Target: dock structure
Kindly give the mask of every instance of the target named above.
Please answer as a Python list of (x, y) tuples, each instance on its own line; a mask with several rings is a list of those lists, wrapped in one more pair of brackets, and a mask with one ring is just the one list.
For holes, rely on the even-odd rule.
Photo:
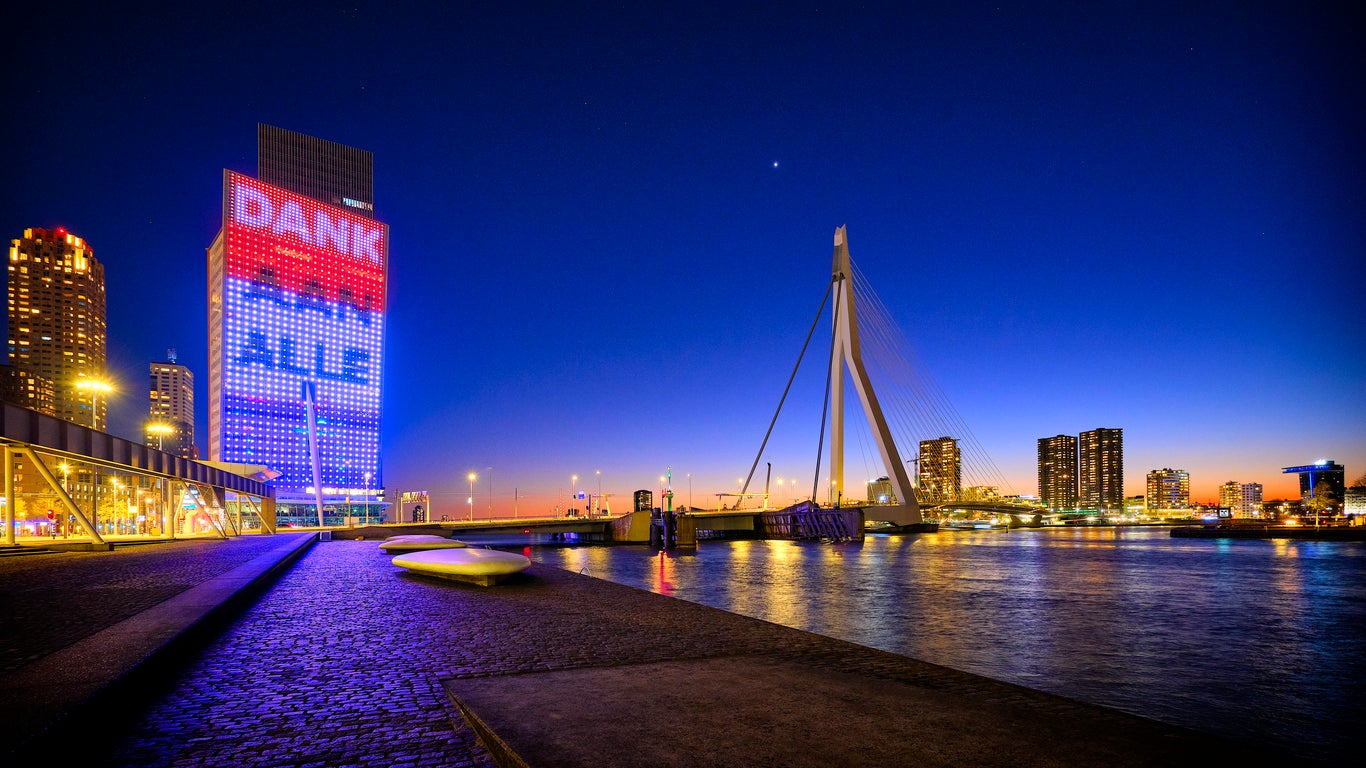
[(493, 587), (425, 579), (394, 565), (375, 541), (283, 534), (118, 547), (107, 553), (66, 553), (0, 558), (0, 579), (10, 597), (36, 599), (55, 590), (65, 595), (63, 610), (17, 612), (3, 624), (10, 662), (1, 673), (6, 763), (87, 761), (97, 765), (240, 765), (697, 766), (774, 765), (793, 766), (1205, 766), (1224, 763), (1269, 764), (1270, 751), (877, 650), (539, 564)]

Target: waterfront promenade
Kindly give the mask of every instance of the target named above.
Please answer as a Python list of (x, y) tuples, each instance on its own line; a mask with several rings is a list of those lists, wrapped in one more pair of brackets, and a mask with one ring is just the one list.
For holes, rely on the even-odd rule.
[(421, 578), (392, 565), (375, 540), (315, 542), (311, 533), (123, 546), (111, 552), (0, 556), (4, 625), (3, 709), (6, 757), (134, 766), (822, 766), (971, 765), (982, 766), (1291, 764), (1279, 756), (1167, 725), (538, 564), (499, 587), (482, 587)]

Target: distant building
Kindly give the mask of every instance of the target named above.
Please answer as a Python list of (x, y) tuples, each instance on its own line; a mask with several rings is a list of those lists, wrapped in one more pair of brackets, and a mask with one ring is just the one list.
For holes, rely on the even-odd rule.
[(635, 512), (648, 512), (653, 510), (653, 493), (649, 490), (636, 490), (633, 495), (633, 507)]
[(1150, 471), (1147, 476), (1145, 500), (1148, 510), (1167, 509), (1186, 509), (1190, 507), (1190, 489), (1188, 472), (1178, 469), (1165, 468)]
[(889, 477), (884, 476), (868, 482), (867, 487), (867, 503), (877, 505), (889, 505), (897, 503)]
[(1366, 486), (1359, 485), (1355, 485), (1345, 489), (1344, 510), (1344, 514), (1349, 515), (1366, 515)]
[(8, 363), (32, 381), (33, 389), (23, 389), (29, 399), (25, 406), (43, 412), (48, 382), (52, 388), (52, 413), (63, 419), (101, 430), (105, 429), (108, 398), (99, 398), (100, 390), (82, 388), (77, 382), (103, 382), (106, 372), (107, 327), (104, 269), (83, 239), (62, 229), (30, 228), (11, 242), (8, 267)]
[(1038, 494), (1044, 505), (1052, 509), (1076, 509), (1078, 500), (1078, 442), (1076, 437), (1069, 435), (1056, 436), (1038, 439)]
[(1262, 483), (1240, 483), (1236, 481), (1229, 481), (1220, 486), (1219, 493), (1219, 506), (1229, 508), (1233, 517), (1238, 518), (1262, 517), (1263, 489)]
[(1123, 459), (1123, 434), (1121, 428), (1098, 428), (1079, 434), (1079, 447), (1078, 507), (1084, 509), (1121, 510), (1124, 503), (1123, 480), (1124, 476)]
[(936, 439), (919, 441), (919, 501), (927, 503), (936, 503), (958, 501), (961, 495), (961, 455), (957, 440), (951, 437), (946, 436)]
[(963, 490), (961, 501), (978, 502), (996, 502), (1001, 500), (1000, 490), (999, 486), (971, 486)]
[(50, 379), (27, 372), (8, 364), (2, 364), (0, 368), (0, 400), (18, 405), (51, 416), (55, 416), (55, 387)]
[(1345, 468), (1332, 460), (1321, 460), (1313, 464), (1283, 468), (1283, 474), (1299, 474), (1300, 498), (1305, 507), (1334, 508), (1340, 510), (1345, 496)]
[(175, 349), (169, 349), (166, 362), (155, 362), (150, 364), (149, 401), (149, 421), (145, 428), (145, 444), (190, 459), (199, 459), (195, 441), (194, 395), (193, 375), (187, 367), (177, 364)]

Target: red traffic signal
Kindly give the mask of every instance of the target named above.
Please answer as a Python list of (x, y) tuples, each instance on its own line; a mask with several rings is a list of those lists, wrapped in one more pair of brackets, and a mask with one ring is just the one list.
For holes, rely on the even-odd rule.
[(54, 518), (54, 510), (50, 509), (49, 508), (46, 512), (47, 516), (50, 520)]

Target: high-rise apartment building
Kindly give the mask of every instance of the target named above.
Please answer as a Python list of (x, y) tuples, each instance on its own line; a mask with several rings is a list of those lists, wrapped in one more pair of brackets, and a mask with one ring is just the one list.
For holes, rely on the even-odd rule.
[(372, 153), (262, 124), (258, 129), (258, 179), (224, 170), (223, 227), (209, 249), (209, 456), (212, 461), (261, 465), (281, 474), (272, 481), (281, 518), (311, 517), (319, 504), (336, 511), (343, 502), (356, 504), (352, 514), (377, 515), (382, 506), (372, 502), (384, 489), (379, 454), (388, 227), (374, 219)]
[(1078, 441), (1074, 435), (1057, 435), (1052, 437), (1038, 439), (1038, 491), (1041, 501), (1051, 509), (1076, 509), (1078, 500)]
[(8, 271), (8, 363), (16, 369), (16, 375), (31, 382), (24, 391), (33, 394), (25, 406), (42, 411), (43, 392), (52, 391), (51, 413), (64, 419), (101, 430), (105, 428), (108, 399), (99, 395), (108, 388), (105, 378), (107, 338), (105, 280), (103, 266), (94, 258), (93, 251), (83, 239), (62, 229), (30, 228), (10, 243)]
[(145, 445), (175, 454), (188, 459), (198, 459), (198, 452), (195, 445), (194, 422), (194, 384), (192, 374), (188, 368), (177, 363), (175, 350), (168, 350), (167, 361), (151, 363), (149, 367), (149, 417), (145, 429)]
[(1167, 468), (1152, 470), (1148, 473), (1146, 481), (1145, 506), (1149, 510), (1186, 509), (1190, 507), (1190, 484), (1189, 473), (1183, 470)]
[(1079, 434), (1078, 508), (1104, 510), (1122, 510), (1124, 501), (1123, 486), (1123, 447), (1122, 428), (1098, 428)]
[(935, 439), (919, 441), (919, 484), (918, 493), (919, 501), (926, 503), (952, 502), (960, 499), (962, 490), (961, 463), (961, 455), (957, 440), (951, 437), (946, 436)]
[(1236, 481), (1229, 481), (1220, 486), (1219, 493), (1219, 506), (1229, 508), (1232, 516), (1238, 518), (1260, 517), (1263, 498), (1263, 485), (1258, 483), (1240, 483)]

